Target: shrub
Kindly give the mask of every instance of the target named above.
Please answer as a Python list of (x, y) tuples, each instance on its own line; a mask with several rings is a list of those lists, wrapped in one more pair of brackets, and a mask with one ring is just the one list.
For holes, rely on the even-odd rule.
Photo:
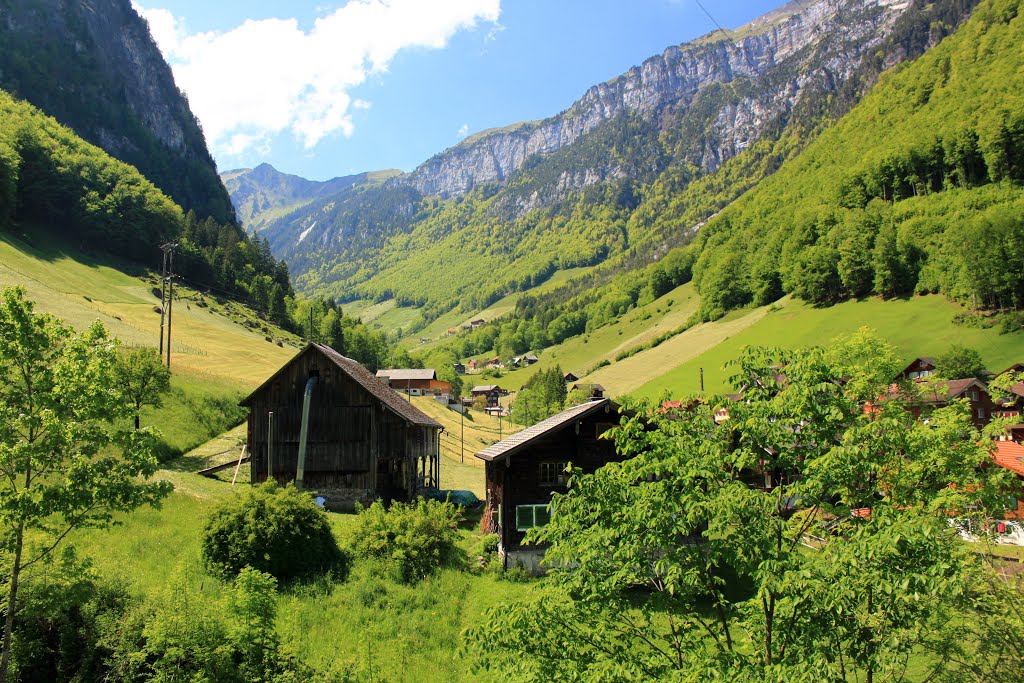
[(406, 583), (417, 581), (441, 566), (464, 565), (465, 557), (458, 545), (457, 525), (461, 518), (460, 510), (453, 503), (419, 499), (415, 504), (394, 503), (387, 509), (379, 501), (360, 511), (353, 549), (361, 556), (381, 560), (394, 573), (396, 580)]
[(227, 501), (213, 511), (204, 528), (202, 551), (204, 562), (210, 571), (226, 580), (232, 579), (246, 566), (265, 572), (283, 582), (342, 567), (344, 558), (332, 533), (325, 514), (314, 503), (311, 497), (290, 485), (280, 488), (273, 482), (267, 482)]

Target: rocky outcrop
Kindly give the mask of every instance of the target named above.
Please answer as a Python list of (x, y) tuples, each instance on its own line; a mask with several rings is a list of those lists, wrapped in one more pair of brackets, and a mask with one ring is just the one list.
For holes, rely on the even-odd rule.
[(149, 32), (149, 27), (126, 0), (5, 0), (0, 3), (0, 87), (30, 102), (117, 158), (136, 166), (143, 174), (185, 208), (225, 223), (234, 219), (230, 198), (219, 179), (198, 123)]
[[(573, 144), (607, 121), (626, 114), (661, 120), (682, 115), (709, 85), (746, 81), (751, 84), (747, 96), (724, 105), (708, 120), (712, 132), (696, 163), (706, 171), (714, 170), (723, 161), (743, 150), (767, 122), (793, 106), (810, 82), (839, 81), (858, 65), (862, 54), (883, 39), (887, 29), (908, 6), (908, 2), (892, 0), (821, 0), (811, 3), (793, 3), (759, 19), (726, 37), (718, 31), (695, 42), (672, 47), (616, 78), (592, 87), (566, 111), (542, 121), (523, 125), (515, 129), (482, 133), (426, 161), (405, 179), (426, 195), (460, 196), (479, 183), (502, 182), (534, 155), (551, 155)], [(604, 178), (606, 174), (598, 170), (591, 178)]]

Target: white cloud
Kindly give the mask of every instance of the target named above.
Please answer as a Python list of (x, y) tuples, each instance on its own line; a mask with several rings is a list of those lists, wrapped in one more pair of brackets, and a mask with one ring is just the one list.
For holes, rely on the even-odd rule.
[(149, 22), (152, 35), (173, 69), (178, 86), (184, 90), (214, 153), (233, 155), (265, 146), (272, 136), (288, 130), (309, 150), (325, 137), (338, 132), (349, 137), (354, 129), (350, 111), (369, 109), (371, 103), (350, 97), (350, 91), (374, 74), (384, 74), (398, 51), (411, 48), (442, 49), (456, 32), (475, 28), (480, 23), (498, 24), (501, 0), (352, 0), (343, 7), (316, 19), (311, 30), (301, 31), (295, 18), (250, 20), (226, 32), (189, 33), (183, 21), (165, 9), (133, 6)]
[(468, 123), (463, 123), (461, 127), (457, 130), (456, 135), (459, 139), (464, 138), (469, 134), (469, 127)]

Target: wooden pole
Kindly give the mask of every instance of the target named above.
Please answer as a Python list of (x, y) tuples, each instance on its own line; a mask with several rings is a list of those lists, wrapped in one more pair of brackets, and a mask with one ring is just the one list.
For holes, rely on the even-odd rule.
[(239, 474), (240, 466), (244, 457), (247, 446), (247, 444), (244, 444), (242, 449), (237, 463), (231, 483), (232, 487), (235, 483), (238, 475)]
[(167, 367), (170, 368), (171, 362), (171, 340), (172, 324), (173, 302), (173, 281), (174, 277), (173, 268), (173, 258), (174, 252), (172, 247), (170, 252), (169, 281), (169, 291), (167, 307)]
[(268, 424), (267, 447), (267, 480), (271, 477), (273, 472), (272, 465), (273, 441), (273, 413), (271, 410), (268, 414)]
[(163, 261), (161, 275), (161, 309), (160, 334), (159, 355), (162, 360), (164, 349), (164, 334), (166, 310), (166, 295), (168, 248), (166, 244), (162, 246)]

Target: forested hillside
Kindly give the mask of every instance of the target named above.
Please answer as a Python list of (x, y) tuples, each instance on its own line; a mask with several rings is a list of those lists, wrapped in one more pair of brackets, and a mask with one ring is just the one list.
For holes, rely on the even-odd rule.
[(178, 241), (175, 269), (190, 285), (224, 296), (241, 299), (280, 324), (288, 324), (286, 298), (292, 293), (286, 266), (273, 257), (265, 240), (248, 239), (234, 223), (218, 223), (213, 218), (198, 219), (193, 211), (186, 213), (133, 167), (112, 157), (32, 106), (0, 90), (0, 229), (19, 231), (42, 225), (87, 252), (108, 253), (153, 269), (160, 264), (160, 244), (170, 240)]
[(874, 293), (885, 297), (936, 291), (980, 309), (1018, 309), (1024, 306), (1024, 93), (1024, 23), (1019, 0), (992, 0), (979, 6), (966, 26), (917, 61), (884, 76), (881, 82), (853, 111), (777, 172), (703, 228), (691, 249), (694, 279), (703, 297), (699, 316), (707, 320), (748, 302), (767, 303), (788, 292), (821, 305)]
[(457, 305), (468, 311), (546, 280), (555, 270), (601, 264), (621, 257), (630, 261), (622, 270), (646, 263), (670, 246), (688, 240), (682, 224), (652, 240), (651, 218), (633, 219), (656, 185), (673, 196), (765, 141), (772, 158), (754, 160), (752, 174), (717, 188), (717, 199), (727, 201), (774, 168), (796, 145), (772, 146), (793, 126), (812, 131), (825, 116), (844, 111), (887, 65), (917, 54), (955, 28), (972, 6), (972, 0), (945, 0), (931, 4), (874, 3), (857, 0), (824, 0), (791, 5), (725, 39), (719, 31), (695, 43), (675, 46), (610, 81), (594, 86), (565, 112), (544, 120), (484, 133), (430, 159), (414, 171), (374, 191), (343, 196), (296, 212), (267, 229), (275, 254), (288, 260), (298, 289), (348, 298), (395, 299), (399, 304), (420, 306), (429, 319)]
[(145, 21), (135, 11), (128, 0), (97, 0), (89, 3), (54, 0), (6, 0), (0, 3), (0, 87), (21, 99), (29, 101), (111, 155), (138, 168), (142, 174), (187, 211), (192, 210), (202, 219), (209, 217), (220, 223), (233, 222), (234, 215), (228, 194), (221, 183), (201, 129), (154, 42)]

